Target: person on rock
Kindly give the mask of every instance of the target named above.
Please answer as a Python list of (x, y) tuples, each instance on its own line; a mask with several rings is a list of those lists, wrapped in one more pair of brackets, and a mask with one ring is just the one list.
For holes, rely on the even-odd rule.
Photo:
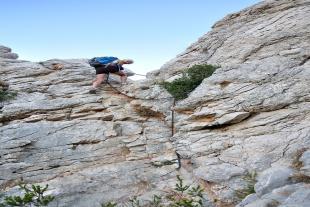
[[(94, 94), (96, 94), (98, 88), (102, 82), (108, 78), (109, 73), (111, 73), (116, 74), (120, 76), (121, 82), (122, 85), (126, 84), (127, 79), (127, 75), (124, 71), (123, 65), (126, 64), (132, 64), (134, 61), (131, 59), (120, 59), (113, 57), (100, 57), (98, 58), (94, 58), (90, 60), (89, 59), (89, 64), (95, 68), (96, 72), (96, 78), (93, 82), (92, 84), (92, 88), (90, 89), (89, 93)], [(99, 62), (101, 61), (102, 63)]]

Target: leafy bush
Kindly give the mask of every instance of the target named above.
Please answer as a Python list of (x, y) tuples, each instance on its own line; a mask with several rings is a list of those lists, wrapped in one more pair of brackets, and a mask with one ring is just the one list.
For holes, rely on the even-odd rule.
[[(122, 206), (129, 207), (127, 206), (134, 207), (140, 207), (144, 206), (151, 207), (202, 207), (203, 205), (202, 199), (203, 197), (202, 193), (203, 191), (201, 187), (199, 185), (195, 187), (196, 186), (192, 187), (189, 185), (184, 185), (183, 180), (180, 176), (177, 176), (178, 182), (175, 186), (174, 190), (167, 195), (163, 197), (162, 197), (158, 195), (154, 195), (152, 201), (151, 201), (147, 203), (140, 201), (137, 197), (133, 197), (133, 198), (129, 200), (129, 204), (126, 204)], [(112, 207), (121, 206), (119, 205), (118, 205), (114, 202), (109, 202), (105, 204), (101, 204), (101, 207)]]
[(203, 190), (202, 189), (199, 185), (195, 187), (190, 187), (190, 185), (184, 185), (183, 183), (183, 179), (182, 179), (178, 176), (177, 175), (178, 182), (174, 190), (175, 190), (172, 194), (167, 197), (171, 202), (168, 206), (175, 207), (202, 207), (203, 205), (202, 200), (203, 196), (202, 194)]
[[(151, 207), (203, 207), (203, 200), (202, 189), (199, 185), (197, 186), (193, 186), (184, 184), (183, 179), (177, 176), (178, 181), (173, 190), (166, 195), (162, 196), (154, 195), (151, 201), (146, 202), (139, 200), (136, 196), (130, 199), (129, 198), (129, 202), (123, 205), (119, 205), (114, 202), (109, 202), (101, 204), (101, 207), (115, 207), (119, 206), (128, 207), (140, 207), (144, 206)], [(26, 191), (23, 195), (19, 196), (6, 196), (4, 199), (4, 203), (0, 203), (0, 207), (8, 207), (15, 206), (30, 207), (34, 206), (39, 207), (48, 206), (49, 203), (54, 200), (55, 197), (50, 195), (45, 196), (44, 194), (48, 188), (48, 184), (44, 187), (37, 185), (32, 185), (29, 187), (25, 184), (18, 185), (22, 191)]]
[(24, 191), (25, 191), (25, 194), (21, 196), (8, 196), (4, 198), (4, 203), (0, 204), (0, 207), (11, 206), (20, 206), (27, 207), (36, 206), (38, 207), (43, 206), (47, 206), (54, 198), (52, 195), (44, 196), (44, 194), (48, 187), (48, 185), (47, 184), (44, 188), (38, 185), (32, 185), (29, 188), (26, 184), (22, 184), (18, 186)]
[(171, 82), (164, 82), (161, 84), (176, 100), (180, 100), (188, 97), (189, 93), (193, 91), (204, 79), (212, 75), (213, 73), (218, 67), (211, 65), (205, 64), (203, 65), (195, 65), (189, 68), (182, 73), (182, 77), (179, 78)]

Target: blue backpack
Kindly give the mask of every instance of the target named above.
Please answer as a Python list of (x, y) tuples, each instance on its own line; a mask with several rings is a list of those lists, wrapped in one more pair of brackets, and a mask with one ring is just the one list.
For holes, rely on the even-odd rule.
[(116, 60), (118, 60), (118, 58), (116, 57), (109, 57), (105, 56), (107, 57), (95, 57), (91, 59), (88, 61), (90, 65), (90, 66), (94, 67), (101, 66), (106, 66)]

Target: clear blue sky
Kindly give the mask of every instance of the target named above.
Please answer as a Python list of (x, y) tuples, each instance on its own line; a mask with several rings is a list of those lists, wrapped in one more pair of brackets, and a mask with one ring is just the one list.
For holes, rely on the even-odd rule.
[(22, 59), (34, 61), (38, 61), (55, 58), (90, 58), (94, 56), (116, 56), (120, 58), (132, 58), (136, 63), (130, 66), (135, 72), (144, 74), (148, 71), (158, 68), (166, 62), (185, 50), (191, 44), (204, 34), (208, 32), (213, 24), (228, 14), (259, 2), (259, 0), (0, 0), (1, 11), (0, 16), (0, 44), (11, 47)]

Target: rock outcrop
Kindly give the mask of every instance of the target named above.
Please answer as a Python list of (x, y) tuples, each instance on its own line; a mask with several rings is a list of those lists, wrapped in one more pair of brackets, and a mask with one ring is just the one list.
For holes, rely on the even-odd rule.
[(13, 53), (11, 52), (11, 48), (10, 48), (0, 45), (0, 58), (13, 59), (17, 59), (18, 57), (19, 56), (15, 53)]
[[(169, 139), (171, 132), (169, 124), (165, 122), (166, 113), (134, 103), (134, 99), (120, 94), (114, 89), (122, 90), (117, 82), (111, 82), (114, 88), (104, 84), (99, 94), (95, 95), (87, 93), (95, 76), (94, 69), (89, 66), (86, 60), (52, 60), (36, 63), (20, 60), (2, 59), (0, 63), (2, 79), (10, 84), (10, 90), (19, 92), (16, 99), (7, 101), (1, 110), (0, 117), (1, 122), (0, 129), (0, 189), (11, 193), (17, 189), (16, 185), (21, 181), (31, 183), (49, 184), (50, 193), (56, 195), (58, 199), (54, 205), (63, 206), (98, 206), (102, 202), (110, 200), (126, 201), (135, 195), (139, 195), (147, 191), (162, 189), (174, 182), (176, 171), (178, 164), (177, 157)], [(157, 86), (149, 86), (144, 95), (148, 95), (151, 103), (152, 98), (160, 94), (152, 94), (148, 91)], [(62, 70), (55, 70), (53, 65), (57, 63), (62, 65)], [(169, 104), (164, 98), (161, 105)], [(156, 116), (151, 115), (152, 110)]]
[[(111, 200), (126, 201), (130, 196), (143, 195), (146, 199), (152, 192), (161, 193), (174, 185), (176, 175), (181, 174), (187, 181), (200, 183), (205, 189), (207, 202), (204, 206), (237, 206), (241, 207), (286, 206), (310, 206), (310, 187), (309, 183), (310, 169), (310, 60), (310, 0), (271, 0), (262, 2), (226, 17), (213, 26), (213, 30), (202, 37), (184, 52), (158, 70), (148, 74), (148, 79), (123, 86), (113, 83), (114, 88), (104, 84), (100, 93), (95, 96), (87, 93), (95, 73), (84, 60), (52, 60), (38, 63), (6, 58), (0, 59), (1, 80), (10, 83), (10, 90), (18, 91), (17, 98), (6, 102), (0, 113), (0, 188), (8, 194), (14, 193), (19, 180), (31, 183), (49, 184), (50, 193), (58, 196), (54, 206), (96, 206), (101, 202)], [(206, 79), (184, 100), (173, 103), (172, 97), (155, 82), (159, 80), (172, 79), (190, 65), (206, 63), (220, 66), (212, 76)], [(55, 64), (61, 64), (61, 69), (55, 69)]]
[[(269, 182), (261, 187), (256, 186), (257, 199), (271, 196), (268, 201), (264, 199), (264, 204), (253, 204), (248, 206), (267, 206), (270, 200), (270, 205), (274, 202), (285, 205), (291, 203), (282, 199), (277, 199), (272, 190), (292, 183), (291, 179), (297, 172), (291, 169), (294, 155), (303, 149), (309, 149), (310, 139), (310, 126), (309, 121), (310, 105), (309, 87), (310, 83), (310, 1), (302, 0), (290, 1), (265, 1), (234, 14), (228, 16), (214, 25), (213, 30), (191, 45), (186, 51), (167, 63), (160, 70), (149, 73), (149, 77), (154, 79), (165, 80), (178, 75), (183, 69), (192, 65), (206, 63), (220, 66), (213, 76), (207, 79), (186, 99), (177, 103), (175, 109), (179, 114), (177, 129), (178, 133), (172, 138), (177, 151), (183, 159), (189, 159), (193, 167), (192, 171), (195, 176), (205, 181), (219, 200), (229, 203), (233, 203), (233, 195), (244, 188), (244, 180), (241, 176), (252, 172), (258, 172), (258, 182)], [(298, 191), (304, 193), (307, 199), (295, 200), (295, 204), (299, 206), (308, 206), (310, 201), (309, 184), (303, 184), (293, 187), (292, 195), (296, 196)], [(274, 169), (270, 178), (264, 175), (271, 167)]]

